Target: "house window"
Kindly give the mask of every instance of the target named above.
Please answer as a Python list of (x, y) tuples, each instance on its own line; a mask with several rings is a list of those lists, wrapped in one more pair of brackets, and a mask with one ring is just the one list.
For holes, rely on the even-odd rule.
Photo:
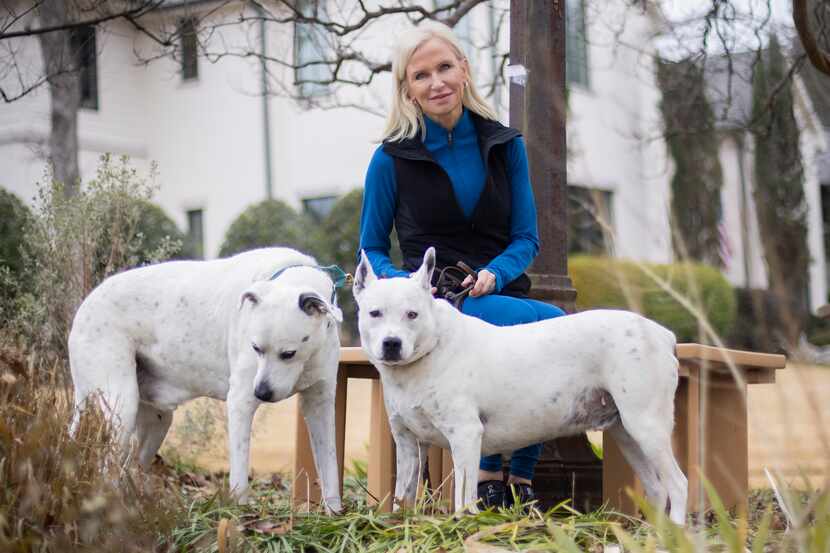
[(186, 250), (196, 259), (204, 259), (203, 217), (203, 209), (187, 210), (187, 233), (186, 238), (187, 242), (187, 246)]
[(575, 84), (585, 88), (589, 87), (588, 70), (587, 41), (585, 7), (585, 0), (566, 0), (566, 79), (568, 84)]
[(572, 254), (584, 253), (582, 254), (602, 255), (611, 253), (611, 243), (605, 238), (612, 227), (611, 208), (612, 193), (608, 191), (572, 186), (568, 186), (568, 251)]
[(85, 26), (74, 29), (70, 36), (71, 47), (73, 52), (79, 73), (79, 83), (81, 95), (80, 106), (87, 109), (98, 110), (97, 60), (96, 35), (94, 26)]
[(181, 70), (183, 80), (198, 79), (198, 38), (196, 30), (196, 21), (192, 18), (187, 18), (180, 21), (179, 28), (179, 34), (181, 42)]
[[(294, 26), (294, 51), (295, 81), (300, 96), (307, 97), (326, 95), (329, 91), (328, 85), (313, 81), (323, 81), (331, 79), (332, 75), (328, 65), (322, 62), (326, 60), (331, 49), (327, 45), (327, 34), (324, 28), (312, 23), (303, 23), (297, 22)], [(327, 12), (323, 4), (326, 0), (298, 0), (294, 6), (306, 17), (326, 18)]]
[(337, 196), (323, 196), (325, 197), (310, 198), (304, 199), (303, 202), (304, 209), (311, 217), (316, 222), (320, 222), (325, 219), (332, 210), (337, 200)]

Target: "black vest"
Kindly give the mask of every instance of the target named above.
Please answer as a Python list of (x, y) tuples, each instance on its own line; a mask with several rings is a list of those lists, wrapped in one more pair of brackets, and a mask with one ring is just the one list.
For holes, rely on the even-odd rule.
[[(485, 185), (470, 218), (465, 217), (456, 199), (449, 176), (433, 158), (419, 138), (384, 143), (384, 151), (394, 158), (397, 190), (397, 201), (394, 221), (403, 256), (404, 269), (414, 272), (421, 265), (424, 253), (430, 245), (436, 248), (438, 270), (462, 261), (474, 269), (484, 266), (504, 251), (510, 243), (511, 186), (507, 161), (506, 144), (521, 133), (494, 121), (483, 118), (471, 112), (487, 174)], [(525, 296), (530, 288), (530, 281), (525, 273), (504, 286), (501, 295)]]

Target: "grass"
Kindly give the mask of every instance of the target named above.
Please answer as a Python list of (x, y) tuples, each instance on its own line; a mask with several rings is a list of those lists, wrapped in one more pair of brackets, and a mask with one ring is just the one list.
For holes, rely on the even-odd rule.
[(643, 503), (644, 521), (601, 510), (590, 513), (579, 513), (563, 503), (543, 514), (534, 509), (527, 514), (519, 508), (454, 516), (435, 504), (426, 494), (412, 510), (396, 513), (380, 513), (363, 502), (365, 482), (354, 471), (345, 479), (347, 512), (337, 516), (291, 510), (290, 487), (282, 479), (276, 488), (268, 481), (260, 480), (253, 483), (254, 500), (250, 506), (236, 506), (219, 487), (191, 501), (188, 513), (189, 525), (174, 530), (171, 540), (177, 550), (226, 551), (404, 552), (465, 551), (472, 552), (533, 551), (602, 552), (608, 544), (622, 544), (625, 551), (646, 553), (660, 549), (682, 552), (705, 551), (743, 552), (794, 551), (822, 552), (830, 550), (830, 504), (825, 493), (801, 494), (798, 500), (809, 520), (802, 528), (786, 533), (787, 521), (769, 491), (753, 492), (750, 514), (736, 516), (722, 507), (716, 494), (712, 495), (713, 509), (683, 529), (674, 525)]
[(110, 444), (110, 429), (99, 412), (90, 409), (83, 417), (76, 437), (69, 436), (68, 425), (72, 411), (71, 391), (63, 385), (58, 366), (48, 365), (36, 372), (22, 351), (9, 344), (0, 344), (0, 489), (0, 552), (56, 551), (154, 551), (174, 529), (186, 523), (186, 505), (180, 490), (158, 475), (142, 473), (133, 467), (121, 467)]
[(315, 510), (299, 513), (290, 503), (291, 483), (279, 475), (253, 481), (253, 499), (249, 505), (237, 506), (228, 496), (226, 475), (206, 474), (178, 459), (169, 465), (159, 463), (148, 473), (114, 463), (107, 425), (99, 412), (87, 412), (77, 438), (67, 435), (72, 393), (57, 380), (58, 368), (43, 372), (36, 378), (23, 354), (8, 347), (0, 349), (0, 512), (0, 550), (4, 552), (59, 551), (196, 551), (229, 553), (239, 551), (394, 552), (445, 551), (491, 552), (502, 551), (603, 551), (607, 544), (622, 544), (626, 551), (724, 551), (735, 552), (802, 551), (812, 553), (830, 551), (830, 497), (826, 492), (788, 496), (793, 520), (784, 516), (770, 493), (755, 493), (748, 517), (727, 512), (712, 494), (713, 510), (681, 530), (643, 504), (644, 522), (603, 510), (581, 514), (563, 503), (543, 514), (533, 509), (528, 515), (519, 508), (455, 516), (425, 494), (412, 510), (396, 513), (381, 513), (366, 503), (366, 465), (354, 463), (344, 480), (346, 511), (339, 516), (327, 516)]
[(247, 506), (238, 506), (228, 497), (225, 475), (206, 474), (178, 459), (171, 466), (160, 463), (149, 473), (118, 465), (109, 442), (110, 430), (98, 411), (86, 412), (78, 437), (68, 436), (67, 425), (71, 411), (71, 392), (58, 377), (64, 367), (48, 366), (35, 373), (33, 361), (12, 345), (0, 344), (0, 552), (149, 551), (167, 552), (308, 551), (322, 552), (439, 551), (495, 552), (500, 551), (603, 551), (608, 544), (621, 544), (626, 551), (716, 551), (764, 553), (774, 551), (830, 552), (830, 495), (823, 492), (796, 494), (783, 490), (792, 515), (784, 516), (770, 493), (754, 493), (747, 516), (726, 511), (712, 492), (713, 510), (681, 529), (642, 504), (645, 520), (637, 520), (607, 511), (580, 513), (563, 504), (545, 513), (525, 513), (519, 508), (455, 516), (425, 495), (411, 511), (382, 514), (366, 503), (366, 466), (357, 462), (348, 472), (344, 482), (347, 512), (331, 517), (316, 511), (299, 513), (290, 503), (291, 483), (279, 475), (253, 481), (253, 501)]

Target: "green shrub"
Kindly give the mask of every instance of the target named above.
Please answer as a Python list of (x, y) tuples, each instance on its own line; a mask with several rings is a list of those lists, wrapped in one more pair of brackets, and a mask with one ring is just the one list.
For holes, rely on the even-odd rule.
[[(734, 289), (719, 270), (707, 265), (686, 262), (678, 264), (655, 266), (656, 275), (666, 280), (679, 295), (686, 298), (704, 314), (713, 328), (722, 339), (730, 333), (735, 322), (737, 306)], [(647, 290), (644, 296), (645, 311), (648, 316), (670, 328), (684, 341), (702, 341), (697, 318), (666, 292), (655, 285)]]
[(185, 247), (186, 238), (184, 234), (162, 208), (155, 203), (145, 200), (137, 200), (139, 209), (138, 218), (136, 225), (136, 233), (140, 235), (142, 239), (137, 255), (141, 262), (147, 262), (152, 259), (156, 252), (161, 248), (179, 245), (173, 248), (171, 258), (182, 259), (190, 259), (195, 257), (194, 253)]
[(230, 226), (220, 249), (220, 257), (227, 257), (243, 251), (263, 247), (280, 246), (291, 247), (304, 252), (312, 253), (312, 239), (310, 235), (310, 224), (307, 219), (282, 201), (271, 199), (250, 206), (237, 217)]
[[(348, 273), (354, 273), (357, 263), (357, 253), (359, 246), (360, 219), (363, 197), (363, 189), (355, 189), (340, 198), (323, 221), (314, 227), (313, 240), (310, 250), (322, 265), (336, 264)], [(338, 292), (338, 300), (344, 316), (342, 327), (342, 340), (344, 345), (359, 345), (357, 322), (357, 308), (350, 288), (345, 288)], [(394, 230), (391, 237), (390, 257), (395, 266), (401, 267), (400, 249)]]
[[(337, 201), (323, 221), (313, 227), (311, 251), (321, 265), (336, 264), (348, 273), (353, 273), (356, 265), (356, 254), (359, 244), (360, 216), (363, 194), (361, 189), (356, 189), (343, 196)], [(357, 310), (350, 287), (346, 287), (337, 291), (338, 304), (343, 313), (343, 322), (341, 326), (341, 340), (344, 345), (358, 344)]]
[(21, 283), (21, 276), (23, 269), (23, 260), (21, 249), (23, 243), (24, 229), (28, 224), (31, 217), (31, 212), (19, 198), (10, 192), (0, 189), (0, 318), (4, 319), (11, 316)]
[(569, 273), (577, 293), (577, 309), (582, 310), (600, 307), (626, 309), (631, 309), (638, 312), (642, 312), (642, 286), (640, 272), (633, 263), (610, 258), (587, 256), (574, 256), (569, 259)]
[(359, 246), (360, 214), (362, 205), (363, 193), (362, 189), (355, 189), (338, 199), (329, 213), (321, 223), (314, 226), (312, 251), (322, 264), (336, 264), (348, 272), (353, 272), (356, 265), (356, 253)]
[(116, 162), (108, 155), (103, 155), (94, 178), (84, 184), (76, 195), (66, 196), (63, 184), (55, 181), (49, 168), (39, 188), (31, 218), (24, 232), (23, 245), (25, 289), (18, 300), (16, 327), (45, 358), (52, 354), (65, 359), (67, 337), (75, 311), (87, 294), (106, 277), (131, 267), (167, 259), (179, 250), (180, 244), (171, 236), (162, 236), (152, 228), (154, 244), (150, 244), (141, 229), (142, 219), (150, 227), (159, 221), (159, 212), (148, 202), (156, 188), (151, 182), (155, 175), (154, 169), (148, 179), (138, 174), (125, 156)]
[(23, 240), (23, 232), (31, 216), (31, 212), (19, 198), (10, 192), (0, 188), (0, 266), (8, 267), (12, 273), (19, 274), (23, 267), (23, 261), (20, 250)]
[[(569, 260), (569, 272), (574, 286), (577, 290), (577, 309), (582, 310), (597, 308), (621, 308), (636, 311), (660, 323), (675, 332), (679, 341), (711, 342), (702, 336), (696, 316), (650, 277), (634, 262), (603, 257), (575, 256)], [(674, 292), (684, 298), (704, 315), (719, 336), (727, 337), (736, 321), (736, 300), (733, 288), (718, 270), (705, 265), (692, 263), (680, 263), (667, 265), (655, 265), (645, 264), (660, 280), (664, 280)]]

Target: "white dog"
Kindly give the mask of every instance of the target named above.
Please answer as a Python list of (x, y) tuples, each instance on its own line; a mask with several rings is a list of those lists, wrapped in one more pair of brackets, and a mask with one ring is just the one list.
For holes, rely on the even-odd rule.
[(139, 463), (146, 465), (152, 461), (171, 424), (174, 409), (185, 401), (204, 396), (227, 401), (231, 489), (242, 502), (247, 499), (251, 423), (256, 409), (263, 402), (277, 402), (299, 392), (301, 407), (310, 432), (313, 453), (328, 510), (341, 510), (334, 430), (334, 402), (339, 352), (338, 324), (343, 315), (333, 302), (334, 283), (327, 273), (315, 267), (315, 259), (288, 248), (268, 248), (243, 253), (230, 258), (210, 261), (176, 261), (130, 270), (107, 279), (88, 296), (77, 312), (69, 338), (70, 365), (75, 389), (76, 419), (88, 396), (97, 393), (112, 417), (122, 451), (131, 452), (132, 434), (137, 434)]
[(667, 498), (671, 501), (671, 520), (684, 524), (688, 484), (672, 453), (674, 398), (678, 377), (674, 334), (655, 323), (628, 311), (596, 310), (520, 326), (498, 327), (459, 312), (445, 301), (432, 298), (430, 283), (435, 264), (435, 251), (429, 248), (419, 270), (408, 278), (377, 279), (364, 253), (358, 267), (353, 291), (359, 306), (359, 329), (363, 348), (380, 373), (389, 420), (397, 449), (396, 499), (413, 501), (427, 443), (450, 448), (455, 469), (455, 505), (475, 508), (480, 455), (510, 452), (530, 444), (599, 428), (611, 432), (655, 505), (665, 507)]

